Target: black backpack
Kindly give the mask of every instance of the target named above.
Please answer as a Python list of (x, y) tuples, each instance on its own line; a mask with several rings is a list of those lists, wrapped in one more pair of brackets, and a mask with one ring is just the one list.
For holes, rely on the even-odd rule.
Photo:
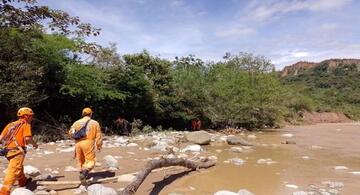
[(86, 132), (87, 126), (91, 119), (89, 119), (81, 129), (75, 132), (72, 137), (74, 138), (72, 139), (78, 140), (83, 138), (86, 137)]

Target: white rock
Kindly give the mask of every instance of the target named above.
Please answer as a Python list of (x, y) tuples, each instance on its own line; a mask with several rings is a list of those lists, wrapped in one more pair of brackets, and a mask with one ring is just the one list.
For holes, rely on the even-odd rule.
[(170, 155), (166, 155), (165, 158), (172, 159), (172, 158), (176, 158), (177, 157), (173, 154), (168, 154)]
[(293, 137), (293, 134), (289, 134), (291, 133), (287, 134), (283, 134), (280, 136), (284, 137), (289, 138)]
[(183, 153), (181, 154), (180, 154), (176, 157), (180, 158), (184, 158), (184, 159), (188, 158), (188, 155)]
[(167, 146), (168, 148), (168, 143), (163, 141), (157, 141), (155, 146), (151, 147), (151, 149), (155, 150), (166, 151)]
[(117, 195), (117, 193), (113, 188), (102, 186), (104, 185), (98, 184), (94, 184), (90, 186), (89, 186), (87, 190), (88, 191), (88, 195)]
[(325, 185), (326, 185), (331, 188), (343, 188), (344, 186), (345, 185), (341, 182), (327, 181), (321, 183)]
[(189, 145), (180, 151), (183, 152), (201, 152), (202, 150), (201, 146), (196, 144), (192, 145)]
[(319, 150), (323, 148), (324, 147), (313, 145), (315, 146), (311, 146), (311, 149), (315, 150)]
[(221, 136), (219, 140), (222, 142), (227, 142), (227, 137), (229, 136)]
[(273, 159), (268, 158), (266, 159), (258, 159), (257, 162), (259, 164), (265, 164), (269, 165), (277, 163), (278, 162), (271, 160)]
[(25, 167), (24, 165), (24, 172), (27, 176), (28, 175), (32, 177), (35, 177), (41, 174), (39, 170), (38, 168), (37, 170), (37, 168), (30, 165), (26, 165)]
[(108, 155), (104, 157), (104, 159), (109, 168), (115, 168), (117, 169), (119, 165), (117, 160), (111, 155)]
[(64, 153), (69, 152), (74, 152), (75, 151), (75, 147), (68, 147), (70, 148), (62, 149), (60, 151), (60, 153), (66, 152)]
[(302, 156), (301, 158), (305, 160), (307, 160), (311, 158), (308, 156)]
[(308, 193), (304, 191), (295, 191), (297, 192), (293, 192), (292, 195), (308, 195)]
[(360, 171), (354, 171), (352, 172), (348, 172), (354, 175), (360, 175)]
[(242, 189), (237, 192), (238, 194), (239, 195), (253, 195), (255, 194), (245, 189)]
[(130, 143), (125, 146), (130, 147), (137, 147), (139, 145), (135, 143)]
[(82, 185), (81, 184), (78, 188), (73, 190), (73, 194), (77, 194), (86, 193), (87, 191), (86, 187)]
[(195, 189), (196, 191), (196, 188), (192, 186), (189, 186), (189, 189), (194, 191)]
[(286, 184), (285, 186), (289, 188), (298, 189), (298, 186), (293, 184)]
[(231, 146), (230, 151), (235, 152), (241, 153), (243, 150), (243, 148), (239, 147), (232, 147)]
[(64, 171), (69, 172), (76, 172), (80, 170), (76, 168), (71, 166), (66, 166), (64, 170)]
[(249, 139), (256, 139), (257, 138), (256, 135), (252, 134), (251, 134), (247, 136)]
[(338, 194), (340, 192), (338, 190), (334, 189), (330, 189), (327, 191), (331, 194)]
[(233, 159), (229, 159), (228, 161), (235, 165), (238, 165), (239, 166), (244, 164), (245, 162), (245, 160), (238, 158), (231, 158)]
[(45, 150), (44, 153), (45, 155), (52, 154), (55, 152)]
[(125, 175), (120, 175), (118, 178), (118, 182), (130, 182), (134, 180), (136, 176), (132, 174), (123, 174)]
[(344, 166), (335, 166), (334, 169), (337, 170), (348, 170), (348, 167)]
[(17, 188), (10, 194), (13, 195), (33, 195), (35, 194), (31, 191), (27, 189), (23, 188)]
[(238, 193), (232, 192), (230, 191), (223, 190), (219, 191), (213, 194), (216, 195), (238, 195)]
[(117, 138), (115, 142), (120, 144), (125, 145), (129, 142), (129, 139), (127, 139), (123, 137), (118, 137), (120, 138)]
[(218, 157), (213, 155), (211, 156), (209, 156), (208, 159), (210, 160), (217, 161), (218, 159)]
[(215, 150), (217, 153), (221, 153), (223, 151), (221, 149), (217, 149)]
[(44, 190), (40, 190), (42, 191), (38, 191), (34, 194), (39, 195), (50, 195), (50, 193)]

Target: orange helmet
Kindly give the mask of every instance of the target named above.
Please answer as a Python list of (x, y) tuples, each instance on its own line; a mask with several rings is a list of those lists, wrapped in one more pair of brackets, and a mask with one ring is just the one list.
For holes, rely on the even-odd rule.
[(27, 107), (23, 107), (19, 109), (17, 113), (17, 116), (20, 117), (26, 115), (34, 115), (34, 113), (32, 109)]
[(88, 108), (84, 108), (82, 111), (82, 115), (85, 116), (93, 113), (93, 112), (91, 108), (87, 107)]

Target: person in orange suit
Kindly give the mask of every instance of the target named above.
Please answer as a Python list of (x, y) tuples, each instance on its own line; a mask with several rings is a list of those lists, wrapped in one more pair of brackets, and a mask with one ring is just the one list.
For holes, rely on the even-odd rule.
[(79, 119), (72, 125), (69, 131), (70, 136), (74, 138), (74, 133), (82, 129), (82, 128), (86, 128), (86, 135), (79, 139), (75, 140), (75, 157), (77, 158), (80, 169), (80, 175), (79, 177), (82, 182), (85, 182), (88, 176), (88, 173), (94, 168), (96, 161), (95, 149), (101, 150), (102, 146), (102, 135), (100, 126), (98, 122), (92, 119), (93, 111), (89, 108), (84, 108), (82, 112), (83, 118)]
[(0, 191), (0, 195), (9, 195), (12, 187), (17, 180), (20, 187), (24, 187), (30, 180), (25, 177), (23, 164), (26, 152), (25, 146), (30, 143), (34, 148), (38, 148), (37, 143), (32, 139), (31, 124), (30, 124), (34, 115), (33, 110), (27, 107), (23, 107), (18, 110), (17, 115), (19, 119), (16, 121), (10, 123), (5, 127), (0, 136), (0, 140), (5, 150), (4, 154), (9, 162), (5, 178), (4, 177), (3, 185)]
[(197, 119), (193, 119), (191, 122), (192, 128), (193, 131), (198, 130), (202, 129), (201, 128), (201, 124), (202, 126), (201, 120), (199, 118), (195, 118)]

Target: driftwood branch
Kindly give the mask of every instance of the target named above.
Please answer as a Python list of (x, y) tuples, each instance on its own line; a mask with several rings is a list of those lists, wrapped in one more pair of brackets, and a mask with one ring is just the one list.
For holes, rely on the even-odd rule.
[(121, 195), (131, 195), (135, 194), (135, 193), (145, 179), (151, 172), (152, 170), (164, 167), (175, 166), (182, 166), (190, 169), (193, 170), (204, 168), (208, 168), (214, 166), (216, 163), (213, 161), (200, 162), (196, 162), (180, 158), (174, 158), (170, 159), (166, 158), (165, 159), (153, 160), (149, 161), (146, 165), (144, 169), (138, 173), (136, 177), (120, 194)]
[[(80, 185), (81, 183), (81, 181), (38, 181), (37, 184), (42, 185)], [(88, 179), (87, 184), (99, 183), (106, 182), (111, 182), (116, 181), (118, 180), (118, 176), (114, 177), (102, 178), (101, 179), (93, 180), (89, 180)]]
[[(175, 166), (180, 166), (185, 167), (191, 170), (193, 170), (205, 168), (209, 168), (215, 165), (217, 163), (214, 161), (197, 162), (181, 158), (165, 158), (157, 160), (152, 160), (147, 163), (142, 171), (138, 172), (134, 180), (128, 185), (125, 188), (119, 195), (133, 195), (138, 189), (143, 182), (150, 173), (156, 169), (168, 167)], [(79, 181), (38, 181), (37, 184), (42, 185), (79, 185), (82, 183)], [(106, 182), (117, 181), (120, 176), (115, 176), (117, 177), (112, 177), (95, 180), (88, 180), (87, 183), (89, 184)], [(165, 169), (160, 169), (163, 170)]]

